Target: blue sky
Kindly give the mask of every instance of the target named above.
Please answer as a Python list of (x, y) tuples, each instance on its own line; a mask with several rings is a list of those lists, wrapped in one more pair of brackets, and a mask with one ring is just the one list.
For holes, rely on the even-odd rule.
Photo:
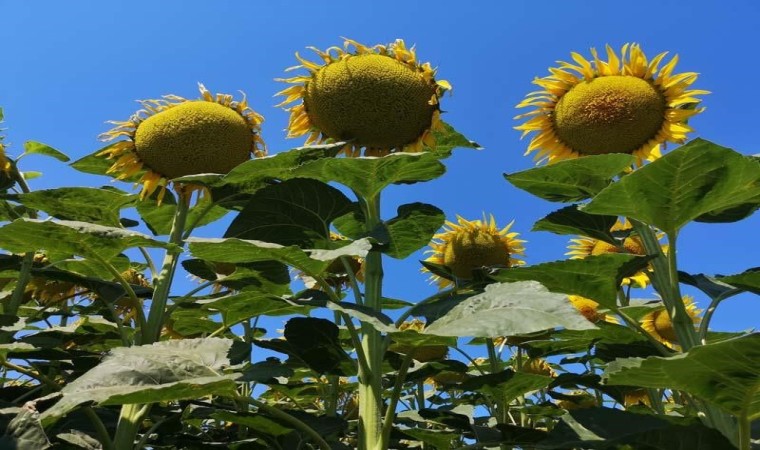
[[(104, 121), (125, 119), (138, 108), (134, 100), (171, 94), (195, 98), (199, 81), (215, 92), (247, 92), (252, 107), (267, 118), (262, 132), (271, 154), (303, 144), (303, 139), (284, 139), (288, 113), (273, 106), (279, 101), (271, 96), (284, 86), (272, 80), (296, 63), (293, 52), (309, 53), (305, 46), (324, 48), (342, 43), (341, 35), (366, 44), (387, 43), (399, 38), (417, 46), (419, 58), (440, 68), (437, 76), (454, 84), (453, 96), (443, 99), (444, 119), (486, 149), (481, 151), (459, 150), (447, 161), (448, 173), (434, 182), (389, 189), (384, 199), (384, 217), (392, 217), (398, 204), (419, 201), (435, 204), (452, 218), (457, 214), (473, 219), (492, 212), (502, 225), (516, 219), (514, 228), (527, 240), (527, 262), (536, 263), (564, 258), (568, 238), (529, 230), (534, 222), (560, 206), (527, 195), (506, 183), (501, 174), (533, 167), (532, 158), (523, 156), (528, 141), (519, 141), (514, 106), (532, 89), (531, 80), (574, 51), (587, 55), (589, 47), (638, 42), (650, 57), (665, 50), (682, 56), (676, 71), (695, 71), (701, 74), (694, 87), (714, 92), (703, 100), (708, 111), (692, 120), (697, 135), (746, 154), (759, 153), (754, 107), (757, 74), (760, 70), (756, 44), (760, 41), (760, 3), (749, 0), (726, 2), (692, 1), (551, 1), (433, 2), (411, 1), (360, 2), (143, 0), (100, 2), (18, 1), (0, 0), (0, 107), (4, 108), (10, 155), (21, 153), (24, 140), (42, 141), (77, 159), (102, 146), (96, 136), (109, 128)], [(678, 243), (681, 269), (694, 273), (736, 273), (760, 264), (760, 240), (756, 238), (760, 215), (735, 224), (686, 226)], [(418, 271), (421, 252), (403, 262), (387, 260), (385, 295), (416, 301), (435, 291)], [(31, 182), (34, 189), (72, 185), (96, 186), (109, 183), (106, 178), (80, 174), (54, 161), (32, 156), (21, 165), (23, 170), (41, 170), (44, 176)], [(724, 302), (712, 323), (719, 330), (741, 330), (760, 326), (760, 302), (755, 296), (743, 295)], [(207, 227), (198, 233), (207, 236), (222, 234), (219, 227)], [(704, 308), (706, 299), (696, 297)]]

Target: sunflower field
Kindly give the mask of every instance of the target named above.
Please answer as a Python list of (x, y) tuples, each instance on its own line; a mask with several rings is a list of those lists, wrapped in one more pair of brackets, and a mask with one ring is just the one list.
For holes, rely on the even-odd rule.
[[(457, 84), (402, 39), (373, 46), (343, 38), (329, 48), (298, 51), (294, 65), (281, 74), (278, 97), (289, 118), (286, 134), (297, 147), (275, 153), (263, 137), (264, 117), (243, 94), (218, 93), (200, 83), (197, 97), (173, 95), (140, 101), (132, 116), (117, 118), (100, 137), (105, 146), (73, 160), (62, 151), (34, 140), (14, 147), (0, 145), (0, 431), (0, 449), (194, 449), (279, 450), (494, 449), (748, 450), (760, 447), (760, 333), (717, 330), (710, 322), (725, 300), (737, 295), (760, 295), (760, 268), (729, 274), (687, 273), (679, 256), (681, 230), (689, 223), (728, 224), (748, 218), (760, 207), (760, 159), (697, 136), (689, 121), (705, 110), (697, 73), (679, 70), (679, 57), (666, 52), (651, 56), (635, 43), (571, 53), (533, 81), (511, 125), (523, 134), (522, 150), (536, 162), (534, 168), (506, 173), (503, 181), (553, 208), (531, 227), (569, 239), (565, 260), (528, 263), (524, 221), (510, 222), (489, 211), (474, 217), (446, 216), (441, 208), (408, 196), (392, 216), (380, 205), (386, 194), (443, 177), (454, 153), (481, 151), (477, 136), (465, 136), (446, 120), (446, 103)], [(50, 157), (90, 177), (123, 181), (102, 187), (62, 186), (32, 190), (35, 157)], [(417, 269), (438, 289), (425, 299), (411, 289), (404, 298), (387, 295), (388, 267), (422, 250), (426, 252)], [(215, 237), (197, 231), (212, 223), (225, 225)]]

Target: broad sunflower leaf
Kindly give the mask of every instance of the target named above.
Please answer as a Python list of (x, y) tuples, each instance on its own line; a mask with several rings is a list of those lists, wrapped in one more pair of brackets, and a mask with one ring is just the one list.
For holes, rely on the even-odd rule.
[(6, 429), (0, 439), (0, 448), (18, 450), (44, 450), (50, 448), (51, 445), (40, 422), (40, 414), (32, 407), (25, 407), (19, 409), (18, 413), (8, 424)]
[(273, 316), (289, 315), (303, 313), (307, 313), (311, 308), (307, 306), (297, 306), (282, 299), (265, 292), (257, 291), (245, 291), (234, 294), (218, 298), (208, 302), (202, 302), (202, 309), (209, 311), (217, 311), (222, 313), (228, 323), (237, 323), (243, 320), (264, 315)]
[(63, 162), (67, 162), (71, 159), (62, 152), (52, 147), (42, 143), (34, 141), (26, 141), (24, 144), (24, 153), (29, 154), (37, 154), (46, 156), (51, 157)]
[(516, 372), (510, 369), (504, 371), (473, 377), (460, 384), (458, 388), (465, 392), (480, 391), (487, 393), (495, 398), (498, 396), (504, 401), (509, 402), (524, 394), (547, 387), (553, 381), (552, 377), (528, 373)]
[[(69, 164), (71, 167), (81, 172), (111, 177), (113, 176), (107, 172), (115, 161), (107, 159), (105, 156), (97, 156), (97, 155), (113, 146), (118, 144), (118, 142), (113, 142), (96, 151), (77, 160)], [(145, 170), (143, 169), (130, 176), (126, 177), (123, 181), (128, 182), (138, 182), (145, 172)]]
[(553, 212), (536, 222), (531, 231), (548, 231), (556, 234), (565, 235), (575, 235), (584, 236), (606, 242), (617, 246), (619, 243), (612, 234), (610, 230), (617, 220), (616, 216), (595, 215), (586, 213), (578, 209), (578, 205), (571, 205)]
[(383, 247), (382, 252), (396, 259), (403, 259), (423, 247), (428, 245), (436, 231), (445, 223), (445, 213), (435, 206), (423, 203), (412, 203), (399, 206), (397, 216), (383, 223), (389, 237), (388, 245)]
[(462, 134), (457, 131), (449, 124), (445, 122), (442, 122), (443, 130), (433, 132), (436, 139), (436, 144), (433, 152), (446, 156), (450, 155), (453, 149), (458, 148), (468, 148), (480, 150), (482, 148), (477, 142), (469, 140)]
[(445, 431), (422, 428), (406, 428), (400, 431), (406, 435), (412, 438), (433, 446), (433, 448), (441, 450), (451, 450), (453, 447), (452, 443), (457, 439), (461, 438), (461, 433), (449, 431)]
[(687, 449), (702, 450), (722, 450), (735, 448), (720, 432), (700, 424), (684, 421), (683, 425), (654, 416), (629, 412), (610, 408), (574, 409), (561, 417), (559, 423), (539, 445), (540, 449), (613, 449), (626, 444), (638, 449), (659, 450)]
[(295, 245), (313, 247), (315, 243), (328, 241), (330, 225), (333, 220), (349, 212), (353, 207), (353, 203), (337, 189), (317, 180), (299, 178), (291, 179), (262, 188), (251, 196), (247, 204), (232, 222), (223, 237), (231, 238), (250, 239), (276, 243), (283, 245)]
[(120, 210), (133, 202), (134, 196), (115, 189), (99, 189), (84, 187), (65, 187), (60, 188), (34, 191), (16, 196), (18, 201), (29, 208), (43, 211), (50, 215), (59, 219), (87, 222), (114, 227), (120, 227)]
[(114, 348), (100, 364), (63, 388), (61, 399), (41, 416), (42, 423), (48, 425), (83, 403), (93, 402), (104, 405), (136, 404), (189, 399), (213, 394), (222, 395), (235, 393), (235, 380), (240, 374), (223, 375), (222, 370), (231, 363), (227, 355), (232, 345), (232, 340), (212, 338), (165, 341), (141, 346)]
[(472, 337), (490, 337), (523, 334), (561, 327), (580, 330), (596, 328), (573, 307), (564, 295), (552, 293), (539, 283), (532, 281), (490, 284), (483, 292), (464, 299), (441, 317), (429, 324), (423, 333), (443, 336)]
[(604, 375), (607, 385), (632, 385), (653, 388), (668, 388), (687, 392), (708, 402), (738, 417), (753, 420), (760, 418), (760, 332), (703, 346), (694, 347), (686, 353), (667, 358), (657, 357), (619, 359), (609, 363)]
[[(742, 287), (735, 287), (730, 284), (721, 277), (713, 277), (702, 274), (689, 274), (685, 272), (678, 271), (679, 282), (693, 286), (699, 289), (712, 299), (720, 298), (724, 299), (740, 293), (744, 290), (751, 290), (748, 286)], [(740, 277), (736, 281), (740, 284), (744, 274), (730, 276), (727, 278)], [(756, 293), (760, 292), (760, 276), (756, 279), (758, 281)], [(751, 272), (749, 272), (751, 280)], [(734, 285), (739, 286), (739, 284)]]
[(594, 300), (604, 307), (608, 308), (615, 305), (619, 288), (623, 279), (634, 274), (644, 268), (651, 258), (625, 254), (602, 254), (579, 259), (562, 260), (524, 267), (517, 267), (501, 270), (490, 277), (498, 281), (509, 281), (532, 280), (540, 282), (550, 291), (578, 295)]
[(421, 153), (396, 153), (383, 157), (335, 158), (327, 158), (316, 160), (293, 169), (294, 176), (312, 178), (325, 182), (336, 182), (348, 187), (364, 198), (371, 198), (375, 196), (386, 187), (392, 184), (408, 184), (432, 180), (442, 175), (445, 171), (445, 167), (440, 161), (438, 155), (428, 152)]
[(556, 202), (576, 202), (593, 197), (609, 185), (613, 179), (631, 166), (634, 161), (634, 156), (623, 154), (607, 154), (590, 156), (562, 161), (553, 164), (504, 175), (511, 184), (543, 199)]
[(598, 194), (583, 210), (589, 213), (626, 216), (656, 227), (668, 233), (675, 232), (691, 221), (703, 215), (739, 207), (748, 203), (760, 204), (760, 165), (758, 161), (729, 149), (702, 139), (696, 139), (624, 177)]
[(244, 263), (249, 262), (275, 260), (297, 269), (312, 277), (321, 274), (329, 265), (331, 260), (343, 256), (354, 256), (365, 257), (370, 247), (369, 241), (365, 239), (353, 242), (337, 250), (312, 250), (306, 251), (296, 246), (284, 246), (277, 244), (252, 240), (243, 240), (235, 238), (222, 239), (214, 238), (205, 239), (197, 238), (191, 238), (187, 240), (191, 252), (194, 256), (214, 262)]
[[(173, 221), (177, 207), (177, 201), (174, 195), (166, 194), (159, 206), (156, 198), (157, 192), (154, 195), (145, 199), (136, 201), (135, 205), (138, 213), (152, 233), (157, 236), (170, 234)], [(213, 222), (228, 214), (228, 210), (219, 206), (212, 204), (210, 198), (202, 198), (199, 202), (195, 203), (190, 209), (186, 221), (187, 226), (191, 224), (196, 228)]]
[(760, 295), (760, 268), (755, 268), (749, 269), (742, 273), (733, 275), (716, 277), (716, 281), (722, 283), (727, 283), (741, 289), (749, 291), (754, 293)]
[(157, 241), (141, 233), (118, 228), (77, 221), (56, 221), (29, 219), (19, 219), (0, 228), (0, 247), (15, 253), (43, 250), (52, 260), (63, 259), (72, 255), (90, 257), (94, 255), (109, 260), (115, 257), (128, 248), (141, 246), (145, 247), (176, 248), (173, 244)]

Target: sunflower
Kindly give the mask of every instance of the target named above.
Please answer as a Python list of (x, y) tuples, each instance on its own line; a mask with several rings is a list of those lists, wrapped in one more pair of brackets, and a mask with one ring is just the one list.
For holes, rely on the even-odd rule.
[(577, 295), (568, 295), (568, 299), (573, 306), (589, 321), (595, 323), (601, 321), (612, 323), (618, 323), (618, 320), (614, 317), (598, 311), (599, 307), (599, 303), (593, 300)]
[[(586, 237), (582, 237), (575, 239), (571, 239), (570, 244), (567, 249), (571, 250), (565, 254), (574, 259), (582, 259), (586, 257), (614, 253), (624, 253), (642, 256), (648, 255), (643, 243), (639, 236), (628, 236), (622, 241), (621, 245), (616, 246), (604, 241)], [(637, 287), (645, 287), (649, 284), (649, 279), (647, 275), (643, 270), (631, 276), (624, 279), (622, 284), (627, 285), (632, 284)], [(632, 224), (619, 219), (610, 229), (611, 232), (624, 232), (632, 229)], [(667, 245), (662, 245), (663, 252), (667, 251)]]
[[(670, 316), (665, 308), (659, 308), (647, 314), (641, 318), (641, 325), (643, 329), (660, 342), (669, 347), (675, 349), (679, 348), (678, 341)], [(694, 323), (698, 324), (700, 321), (699, 315), (703, 311), (697, 307), (692, 297), (683, 295), (682, 299), (687, 313)]]
[[(162, 200), (169, 182), (173, 178), (202, 173), (226, 173), (239, 164), (249, 159), (251, 154), (258, 157), (266, 154), (265, 145), (260, 136), (260, 125), (264, 118), (249, 108), (245, 96), (238, 102), (231, 95), (221, 94), (213, 95), (199, 82), (200, 99), (190, 100), (174, 95), (167, 95), (161, 99), (140, 101), (142, 108), (125, 121), (111, 121), (116, 127), (100, 136), (105, 141), (126, 137), (103, 150), (97, 155), (116, 160), (107, 172), (117, 174), (117, 179), (127, 179), (145, 170), (137, 183), (142, 183), (141, 200), (158, 191), (158, 202)], [(195, 186), (177, 186), (181, 192), (203, 190)]]
[(5, 173), (6, 175), (10, 173), (11, 164), (5, 153), (5, 147), (2, 141), (2, 137), (0, 134), (0, 172)]
[(554, 378), (557, 377), (557, 374), (549, 363), (545, 360), (541, 358), (530, 358), (522, 362), (521, 366), (519, 371), (525, 373), (546, 376)]
[(661, 53), (649, 61), (638, 44), (624, 44), (619, 56), (610, 46), (606, 46), (608, 61), (601, 60), (595, 49), (591, 48), (592, 62), (575, 52), (571, 54), (575, 63), (559, 62), (559, 67), (549, 69), (550, 75), (532, 82), (543, 89), (529, 93), (517, 108), (532, 107), (532, 111), (516, 116), (516, 119), (530, 118), (516, 129), (523, 132), (523, 137), (535, 131), (526, 154), (536, 151), (535, 160), (552, 162), (584, 156), (612, 153), (625, 153), (634, 155), (639, 166), (646, 160), (652, 161), (660, 156), (661, 146), (667, 142), (682, 143), (693, 129), (685, 122), (705, 109), (697, 107), (701, 100), (695, 96), (710, 93), (706, 91), (689, 89), (699, 74), (692, 72), (673, 74), (678, 58), (677, 54), (660, 68), (668, 52)]
[(635, 406), (643, 405), (651, 407), (651, 400), (647, 389), (634, 389), (625, 392), (623, 401), (624, 407), (629, 408)]
[[(445, 266), (455, 278), (465, 280), (472, 279), (474, 269), (491, 266), (499, 266), (510, 267), (524, 264), (523, 260), (518, 259), (514, 256), (524, 255), (523, 240), (517, 239), (518, 233), (509, 231), (514, 222), (501, 229), (497, 227), (494, 217), (490, 215), (490, 221), (486, 219), (469, 221), (457, 215), (458, 224), (447, 221), (443, 232), (435, 235), (427, 252), (433, 254), (424, 261)], [(432, 274), (431, 280), (436, 281), (441, 289), (454, 284), (449, 280)]]
[(296, 52), (296, 57), (302, 64), (289, 69), (306, 69), (308, 74), (279, 80), (293, 85), (276, 94), (287, 97), (277, 106), (283, 106), (302, 100), (297, 104), (286, 109), (290, 114), (287, 137), (296, 137), (309, 134), (306, 144), (321, 143), (327, 140), (351, 141), (341, 150), (349, 156), (359, 156), (363, 147), (365, 156), (383, 156), (397, 151), (418, 152), (426, 147), (435, 148), (434, 131), (442, 130), (439, 101), (444, 92), (452, 88), (448, 82), (435, 79), (436, 71), (429, 63), (418, 63), (414, 47), (408, 49), (402, 39), (388, 45), (366, 46), (345, 38), (344, 48), (332, 47), (324, 51), (310, 47), (325, 64), (319, 64), (304, 59)]

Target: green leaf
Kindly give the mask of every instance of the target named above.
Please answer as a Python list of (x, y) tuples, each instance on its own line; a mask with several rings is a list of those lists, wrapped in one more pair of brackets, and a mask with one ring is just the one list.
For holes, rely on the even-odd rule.
[(294, 431), (294, 429), (283, 425), (274, 420), (268, 418), (260, 413), (252, 413), (234, 412), (218, 410), (209, 417), (226, 422), (236, 423), (247, 427), (258, 435), (260, 433), (271, 436), (284, 436)]
[(429, 244), (434, 234), (443, 224), (445, 220), (445, 214), (437, 207), (423, 203), (412, 203), (399, 206), (397, 216), (384, 223), (389, 239), (387, 246), (382, 249), (385, 254), (397, 259), (403, 259), (423, 247)]
[(686, 353), (667, 358), (658, 357), (621, 359), (611, 362), (608, 366), (604, 376), (609, 385), (633, 385), (651, 388), (665, 388), (688, 392), (738, 417), (753, 420), (760, 418), (760, 333), (755, 333), (746, 336), (692, 348)]
[(675, 232), (691, 221), (705, 214), (734, 208), (749, 202), (756, 204), (760, 202), (760, 163), (732, 150), (701, 139), (696, 139), (657, 160), (625, 176), (618, 182), (601, 191), (584, 209), (588, 213), (626, 216), (656, 227), (670, 234)]
[[(713, 277), (702, 274), (691, 275), (685, 272), (678, 271), (679, 282), (693, 286), (699, 289), (712, 299), (720, 298), (724, 299), (740, 293), (744, 290), (753, 290), (746, 285), (740, 288), (736, 288), (728, 283), (723, 277)], [(729, 278), (740, 277), (734, 280), (740, 283), (744, 274), (727, 277)], [(758, 285), (756, 285), (756, 293), (760, 293), (760, 278), (758, 278)], [(751, 272), (745, 272), (745, 274), (749, 274), (752, 279)], [(739, 286), (737, 283), (735, 286)]]
[(203, 302), (201, 307), (205, 310), (216, 311), (223, 313), (227, 323), (237, 323), (246, 319), (263, 315), (274, 316), (288, 315), (308, 312), (310, 308), (307, 306), (296, 306), (270, 294), (265, 292), (253, 291), (254, 292), (244, 291), (239, 293), (222, 297), (209, 302)]
[(658, 450), (687, 449), (692, 450), (727, 450), (735, 447), (719, 432), (697, 423), (683, 425), (675, 424), (655, 416), (633, 413), (610, 408), (591, 408), (570, 411), (562, 417), (557, 425), (539, 445), (541, 449), (607, 449), (618, 448), (622, 445), (630, 445), (637, 449)]
[(64, 387), (61, 392), (63, 397), (41, 416), (42, 423), (48, 425), (83, 403), (93, 402), (98, 404), (109, 405), (149, 403), (196, 398), (213, 394), (222, 395), (235, 393), (235, 380), (240, 374), (222, 375), (222, 370), (231, 363), (227, 356), (232, 344), (231, 340), (212, 338), (165, 341), (141, 346), (114, 348), (101, 363)]
[(67, 162), (71, 159), (62, 152), (42, 143), (34, 141), (26, 141), (24, 144), (24, 149), (26, 154), (37, 154), (51, 157), (63, 162)]
[(111, 227), (76, 221), (47, 221), (28, 219), (20, 219), (0, 228), (0, 247), (15, 253), (43, 250), (52, 260), (63, 259), (71, 255), (90, 257), (94, 255), (110, 260), (128, 248), (141, 246), (146, 247), (173, 248), (172, 244), (156, 241), (143, 234), (118, 228)]
[(516, 372), (510, 369), (504, 371), (473, 377), (460, 384), (458, 388), (465, 392), (474, 391), (480, 391), (485, 392), (495, 398), (499, 398), (506, 402), (509, 402), (525, 394), (547, 387), (553, 381), (552, 377), (528, 373)]
[(320, 181), (309, 179), (291, 179), (261, 189), (251, 196), (249, 202), (232, 222), (223, 237), (231, 238), (250, 239), (287, 245), (314, 246), (314, 242), (325, 242), (329, 240), (330, 223), (336, 218), (345, 214), (352, 209), (353, 203), (340, 191)]
[(461, 148), (482, 149), (482, 147), (477, 143), (468, 139), (463, 135), (455, 130), (451, 125), (442, 121), (443, 131), (435, 131), (434, 135), (436, 139), (436, 143), (434, 151), (432, 152), (448, 156), (454, 148)]
[(612, 234), (610, 230), (617, 220), (617, 216), (594, 215), (586, 213), (578, 209), (578, 205), (571, 205), (551, 213), (534, 224), (532, 231), (548, 231), (556, 234), (565, 235), (576, 235), (583, 236), (607, 242), (613, 245), (618, 245), (619, 243)]
[(18, 201), (29, 208), (43, 211), (59, 219), (80, 221), (115, 227), (120, 227), (120, 210), (133, 201), (134, 197), (116, 189), (99, 189), (83, 187), (66, 187), (62, 188), (33, 191), (18, 196)]
[(720, 276), (716, 277), (716, 281), (722, 283), (726, 283), (754, 293), (760, 295), (760, 268), (752, 268), (739, 274), (726, 276)]
[(371, 198), (375, 196), (386, 187), (392, 184), (407, 184), (432, 180), (442, 175), (445, 171), (445, 167), (439, 160), (439, 156), (433, 153), (395, 153), (384, 157), (334, 158), (319, 159), (296, 168), (293, 172), (294, 176), (312, 178), (325, 182), (337, 182), (348, 187), (364, 198)]
[(644, 268), (651, 258), (625, 254), (605, 254), (578, 259), (563, 260), (524, 267), (517, 267), (501, 270), (491, 277), (496, 280), (503, 281), (535, 280), (541, 283), (550, 291), (579, 295), (596, 301), (606, 308), (615, 306), (619, 287), (623, 279), (634, 274)]
[(40, 422), (40, 414), (35, 410), (33, 406), (26, 406), (21, 409), (14, 419), (11, 420), (2, 436), (0, 436), (0, 448), (18, 450), (44, 450), (51, 447), (50, 443), (46, 435)]
[(284, 335), (287, 342), (296, 350), (296, 354), (318, 373), (325, 373), (349, 376), (356, 373), (356, 367), (355, 363), (342, 348), (339, 341), (339, 328), (333, 323), (324, 319), (305, 317), (297, 317), (289, 319), (285, 326)]
[(439, 431), (422, 428), (409, 428), (401, 430), (402, 433), (412, 438), (433, 446), (433, 448), (441, 450), (451, 450), (453, 441), (461, 437), (461, 434), (449, 431)]
[[(114, 176), (108, 173), (107, 172), (116, 160), (110, 160), (103, 156), (96, 156), (100, 153), (118, 144), (118, 142), (114, 142), (76, 161), (70, 164), (71, 167), (81, 172), (112, 177)], [(123, 179), (126, 182), (138, 182), (146, 171), (144, 169)]]
[(549, 165), (510, 174), (505, 174), (505, 178), (515, 186), (543, 199), (558, 202), (576, 202), (593, 197), (609, 185), (613, 179), (633, 164), (634, 159), (631, 155), (621, 154), (609, 154), (605, 155), (597, 155), (562, 161)]
[(505, 336), (528, 333), (561, 327), (572, 329), (589, 329), (596, 328), (567, 301), (566, 296), (552, 293), (539, 283), (529, 281), (525, 282), (492, 284), (485, 287), (485, 291), (465, 299), (437, 320), (427, 326), (423, 333), (443, 336), (474, 337), (486, 337)]
[[(169, 235), (177, 207), (176, 197), (172, 195), (165, 195), (161, 204), (159, 206), (155, 195), (135, 202), (136, 209), (143, 220), (150, 230), (155, 235)], [(190, 208), (186, 222), (188, 224), (193, 224), (198, 227), (214, 222), (227, 214), (229, 210), (213, 204), (210, 198), (204, 198)]]

